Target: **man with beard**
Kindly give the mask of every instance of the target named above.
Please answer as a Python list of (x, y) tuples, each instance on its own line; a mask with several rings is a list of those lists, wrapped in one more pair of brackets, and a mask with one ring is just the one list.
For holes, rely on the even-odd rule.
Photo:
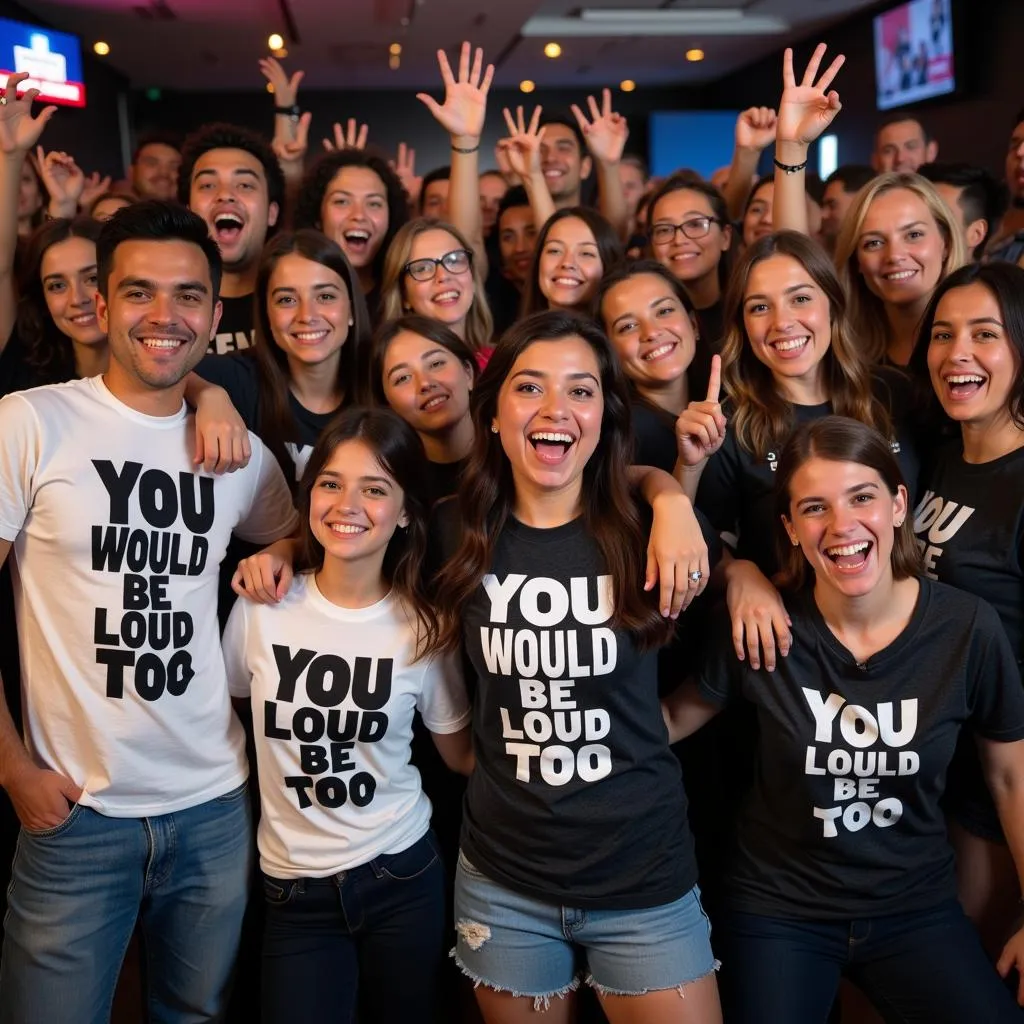
[(177, 194), (178, 175), (181, 163), (180, 141), (167, 134), (152, 134), (143, 137), (136, 147), (129, 170), (129, 179), (132, 191), (141, 199), (173, 200)]
[(1024, 108), (1016, 116), (1008, 147), (1005, 165), (1006, 183), (1010, 196), (1010, 208), (1003, 219), (999, 236), (989, 243), (987, 259), (1011, 262), (1024, 266)]
[(226, 124), (211, 124), (186, 139), (182, 153), (182, 165), (178, 181), (179, 199), (206, 222), (210, 235), (220, 248), (224, 268), (221, 296), (223, 315), (209, 352), (221, 354), (252, 346), (254, 336), (253, 296), (260, 257), (265, 241), (277, 222), (284, 195), (284, 179), (277, 160), (269, 145), (258, 135), (246, 129)]
[(217, 627), (218, 566), (233, 532), (261, 545), (289, 534), (296, 521), (289, 491), (276, 461), (254, 435), (250, 462), (233, 474), (215, 477), (194, 467), (192, 415), (184, 404), (184, 382), (218, 327), (221, 259), (202, 219), (179, 206), (150, 200), (121, 210), (104, 227), (97, 245), (97, 316), (109, 338), (110, 364), (106, 374), (11, 395), (0, 401), (0, 563), (13, 551), (23, 675), (25, 741), (17, 734), (5, 704), (0, 703), (0, 777), (21, 822), (0, 972), (1, 1024), (76, 1024), (107, 1019), (125, 948), (138, 922), (147, 952), (147, 1005), (155, 1020), (216, 1020), (223, 1014), (247, 897), (252, 848), (243, 732), (230, 704)]

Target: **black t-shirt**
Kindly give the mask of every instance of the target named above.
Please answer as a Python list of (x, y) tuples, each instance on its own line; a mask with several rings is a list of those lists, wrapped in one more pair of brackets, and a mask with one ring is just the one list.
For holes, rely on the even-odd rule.
[(675, 467), (678, 453), (674, 427), (675, 419), (668, 413), (638, 399), (634, 399), (632, 406), (632, 416), (634, 439), (634, 465), (655, 467), (671, 474)]
[(252, 294), (239, 297), (221, 297), (222, 315), (217, 331), (207, 350), (209, 354), (223, 355), (250, 348), (254, 343), (254, 299)]
[[(250, 350), (223, 356), (205, 356), (195, 370), (205, 380), (224, 388), (248, 429), (259, 434), (260, 399), (255, 354)], [(315, 413), (305, 408), (289, 390), (289, 403), (296, 427), (296, 436), (285, 444), (285, 448), (292, 461), (292, 468), (281, 466), (288, 480), (296, 482), (300, 480), (313, 448), (323, 430), (336, 414), (337, 410), (327, 413)]]
[(443, 499), (456, 494), (462, 474), (468, 460), (463, 459), (448, 463), (429, 462), (427, 470), (428, 485), (429, 489), (428, 501), (431, 505)]
[(712, 355), (721, 352), (724, 333), (724, 315), (722, 301), (720, 300), (711, 306), (695, 311), (699, 335), (696, 341), (694, 357), (687, 371), (691, 398), (704, 399), (709, 381)]
[[(775, 477), (780, 450), (770, 451), (764, 459), (757, 458), (738, 443), (734, 429), (729, 429), (721, 449), (709, 460), (701, 476), (696, 504), (733, 547), (738, 558), (754, 561), (765, 575), (771, 577), (779, 568), (776, 550), (776, 538), (779, 525), (775, 510)], [(902, 418), (898, 410), (910, 408), (909, 400), (901, 397), (909, 388), (909, 383), (903, 375), (888, 370), (876, 370), (874, 383), (876, 395), (890, 411), (896, 433), (892, 442), (912, 499), (916, 492), (919, 464), (916, 440), (913, 431)], [(833, 413), (831, 403), (812, 406), (792, 405), (796, 427)], [(732, 418), (732, 410), (727, 404), (723, 411), (728, 420)]]
[[(461, 839), (467, 857), (488, 876), (516, 891), (544, 901), (588, 908), (627, 909), (661, 905), (679, 898), (696, 883), (696, 868), (679, 765), (669, 746), (658, 699), (657, 652), (640, 653), (628, 634), (608, 628), (610, 578), (605, 574), (598, 549), (579, 519), (554, 529), (535, 529), (511, 519), (496, 539), (492, 567), (462, 613), (465, 650), (477, 677), (473, 727), (477, 764), (468, 784)], [(460, 529), (456, 502), (445, 502), (436, 509), (435, 524), (451, 548)]]
[(832, 919), (867, 917), (924, 910), (956, 895), (954, 864), (941, 805), (948, 767), (963, 726), (988, 739), (1004, 742), (1024, 739), (1024, 696), (1017, 668), (995, 611), (977, 597), (923, 578), (914, 612), (905, 630), (887, 647), (860, 665), (827, 627), (808, 588), (788, 602), (795, 643), (771, 675), (735, 658), (728, 621), (722, 621), (699, 684), (706, 698), (721, 703), (741, 697), (755, 705), (759, 724), (758, 759), (754, 786), (741, 816), (730, 899), (738, 910), (787, 918)]

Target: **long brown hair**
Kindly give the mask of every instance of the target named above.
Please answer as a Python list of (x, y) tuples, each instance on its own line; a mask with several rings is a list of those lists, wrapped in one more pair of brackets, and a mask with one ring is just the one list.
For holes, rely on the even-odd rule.
[[(901, 486), (907, 486), (888, 439), (876, 430), (860, 421), (840, 416), (827, 416), (803, 425), (793, 433), (780, 455), (775, 483), (776, 511), (779, 517), (777, 538), (780, 570), (776, 580), (780, 588), (799, 589), (804, 585), (807, 562), (802, 550), (791, 541), (781, 520), (791, 518), (791, 487), (793, 476), (811, 458), (820, 458), (828, 461), (853, 463), (874, 470), (882, 480), (890, 495), (895, 498)], [(908, 503), (907, 516), (899, 527), (895, 527), (891, 563), (894, 580), (900, 580), (922, 574), (922, 558), (913, 530), (911, 510)]]
[(740, 446), (761, 460), (785, 442), (795, 423), (792, 405), (779, 393), (770, 369), (757, 359), (749, 342), (744, 321), (744, 300), (751, 272), (760, 263), (778, 254), (797, 260), (828, 299), (832, 329), (830, 346), (822, 358), (826, 390), (835, 413), (862, 421), (888, 435), (892, 431), (888, 412), (872, 394), (870, 368), (853, 342), (844, 291), (835, 272), (823, 250), (805, 236), (793, 231), (782, 231), (759, 239), (744, 253), (733, 274), (725, 297), (726, 333), (722, 349), (723, 385), (734, 407), (732, 426)]
[(382, 572), (394, 593), (418, 623), (417, 658), (437, 640), (438, 620), (425, 589), (422, 570), (426, 550), (429, 509), (427, 480), (425, 476), (426, 458), (419, 436), (401, 417), (387, 409), (369, 409), (355, 407), (339, 413), (324, 430), (311, 454), (299, 485), (298, 504), (300, 519), (299, 553), (296, 559), (296, 571), (313, 572), (324, 566), (325, 550), (313, 534), (310, 524), (311, 491), (339, 445), (352, 440), (360, 440), (373, 452), (385, 473), (394, 479), (403, 492), (408, 525), (404, 528), (396, 528), (385, 553)]
[(594, 352), (599, 366), (604, 405), (600, 439), (584, 469), (582, 481), (582, 517), (587, 533), (594, 538), (603, 562), (614, 583), (613, 626), (629, 631), (643, 650), (668, 641), (674, 625), (659, 614), (653, 596), (643, 592), (645, 536), (627, 476), (633, 449), (628, 387), (609, 340), (591, 320), (573, 313), (557, 310), (535, 314), (514, 324), (499, 342), (472, 395), (472, 412), (477, 431), (458, 497), (461, 519), (461, 543), (437, 577), (436, 606), (440, 622), (438, 648), (454, 651), (461, 641), (462, 612), (492, 563), (495, 542), (512, 513), (516, 491), (509, 461), (498, 437), (487, 428), (496, 415), (499, 392), (520, 355), (535, 342), (556, 344), (565, 339), (581, 338)]
[(289, 369), (286, 353), (274, 341), (267, 308), (270, 277), (283, 256), (294, 254), (322, 265), (339, 276), (346, 287), (353, 321), (340, 352), (337, 379), (341, 400), (339, 408), (354, 404), (369, 404), (371, 397), (369, 387), (369, 357), (370, 319), (358, 279), (340, 247), (314, 228), (280, 234), (266, 245), (262, 254), (254, 293), (255, 311), (255, 358), (258, 382), (258, 434), (279, 463), (290, 486), (295, 476), (294, 466), (286, 450), (286, 443), (297, 439), (298, 429), (290, 406)]

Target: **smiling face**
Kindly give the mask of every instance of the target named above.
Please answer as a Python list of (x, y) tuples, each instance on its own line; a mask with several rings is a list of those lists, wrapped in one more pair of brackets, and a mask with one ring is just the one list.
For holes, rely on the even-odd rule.
[(165, 143), (153, 142), (143, 147), (138, 154), (135, 163), (130, 167), (132, 190), (142, 199), (173, 200), (177, 194), (177, 185), (181, 159), (180, 151)]
[(773, 218), (774, 182), (769, 181), (763, 184), (752, 196), (744, 216), (742, 227), (742, 236), (744, 244), (749, 247), (760, 238), (772, 233), (774, 229)]
[(800, 261), (788, 255), (776, 254), (757, 263), (750, 272), (744, 294), (743, 311), (744, 326), (751, 349), (756, 358), (770, 370), (778, 385), (784, 390), (788, 382), (798, 380), (816, 382), (821, 375), (821, 363), (831, 344), (830, 301)]
[(642, 393), (676, 382), (686, 371), (692, 361), (695, 350), (695, 329), (691, 318), (671, 287), (657, 274), (636, 274), (610, 288), (604, 297), (601, 311), (606, 331), (612, 342), (626, 375)]
[(869, 204), (857, 241), (857, 258), (860, 271), (869, 290), (884, 302), (896, 305), (909, 305), (927, 300), (941, 278), (946, 254), (946, 245), (937, 222), (926, 204), (918, 195), (906, 189), (896, 188), (880, 195)]
[(399, 332), (389, 344), (383, 363), (383, 388), (386, 399), (391, 408), (418, 432), (433, 435), (446, 433), (469, 416), (469, 403), (473, 380), (472, 368), (462, 364), (449, 349), (408, 330)]
[(1005, 329), (1003, 314), (995, 297), (985, 285), (976, 282), (945, 292), (936, 309), (927, 355), (928, 366), (932, 385), (946, 414), (956, 422), (983, 425), (1004, 422), (1008, 414), (1008, 401), (1021, 367)]
[(600, 439), (604, 405), (599, 364), (594, 351), (584, 339), (577, 336), (548, 341), (536, 341), (525, 348), (513, 364), (499, 391), (495, 423), (515, 482), (517, 507), (556, 492), (575, 508), (579, 504), (583, 472)]
[(352, 320), (351, 302), (345, 283), (337, 273), (325, 266), (294, 253), (280, 257), (269, 277), (266, 298), (268, 319), (274, 343), (285, 353), (289, 361), (309, 365), (319, 365), (329, 360), (337, 360), (348, 335)]
[(352, 439), (338, 445), (314, 482), (310, 494), (309, 526), (314, 536), (324, 549), (325, 561), (336, 559), (344, 563), (381, 568), (388, 545), (396, 529), (407, 525), (408, 519), (404, 509), (404, 492), (380, 464), (374, 452), (362, 440)]
[(58, 330), (76, 345), (95, 345), (104, 343), (106, 336), (96, 317), (97, 268), (95, 243), (87, 239), (70, 238), (50, 246), (43, 255), (40, 268), (41, 283), (48, 311)]
[(582, 307), (592, 299), (604, 270), (598, 246), (591, 229), (579, 217), (564, 217), (551, 226), (539, 257), (538, 272), (539, 287), (551, 308), (573, 309)]
[(164, 391), (180, 383), (205, 354), (220, 316), (219, 302), (215, 306), (209, 263), (199, 246), (173, 238), (165, 241), (131, 240), (117, 245), (107, 285), (107, 298), (97, 297), (97, 315), (101, 328), (107, 333), (112, 361), (107, 376), (116, 394), (137, 390), (140, 384), (145, 390)]
[[(404, 301), (408, 308), (414, 312), (439, 321), (458, 331), (463, 327), (475, 296), (475, 291), (471, 265), (457, 273), (438, 263), (434, 268), (434, 274), (425, 281), (416, 280), (408, 273), (404, 274), (402, 282)], [(417, 234), (412, 240), (407, 263), (425, 259), (439, 260), (447, 254), (465, 248), (459, 240), (443, 229), (431, 229)]]
[(189, 208), (203, 218), (222, 253), (225, 272), (237, 272), (253, 266), (258, 260), (269, 230), (277, 221), (278, 205), (269, 201), (266, 178), (262, 164), (253, 154), (239, 149), (212, 149), (198, 158), (193, 167), (190, 189)]
[(433, 181), (424, 187), (421, 199), (421, 212), (423, 216), (438, 219), (446, 219), (448, 215), (448, 202), (450, 187), (450, 179), (442, 178)]
[(717, 273), (722, 256), (729, 249), (732, 229), (714, 222), (715, 214), (708, 197), (699, 192), (683, 189), (671, 192), (659, 199), (650, 215), (650, 229), (653, 235), (659, 224), (675, 226), (701, 218), (712, 218), (707, 235), (695, 239), (688, 237), (681, 231), (676, 230), (671, 242), (659, 243), (651, 242), (655, 258), (679, 280), (685, 283), (696, 282)]
[(537, 231), (530, 206), (516, 206), (506, 209), (500, 216), (497, 226), (502, 272), (505, 277), (521, 290), (529, 278), (537, 237)]
[(579, 141), (574, 131), (566, 125), (553, 123), (545, 125), (541, 145), (541, 168), (552, 198), (558, 206), (578, 205), (581, 181), (590, 175), (591, 163), (590, 158), (581, 154)]
[(321, 204), (321, 230), (341, 247), (352, 266), (357, 269), (366, 268), (373, 263), (389, 227), (389, 215), (386, 188), (381, 178), (371, 168), (356, 166), (342, 167), (328, 185)]
[(884, 126), (878, 133), (873, 161), (874, 169), (880, 173), (890, 171), (915, 172), (922, 164), (934, 161), (937, 155), (937, 145), (926, 141), (923, 127), (913, 119), (897, 122)]
[(816, 587), (838, 592), (846, 597), (860, 597), (893, 580), (892, 557), (896, 527), (904, 522), (907, 514), (907, 493), (902, 484), (894, 497), (876, 470), (853, 462), (841, 462), (812, 457), (793, 474), (789, 487), (790, 515), (782, 520), (791, 541), (799, 545), (815, 574)]

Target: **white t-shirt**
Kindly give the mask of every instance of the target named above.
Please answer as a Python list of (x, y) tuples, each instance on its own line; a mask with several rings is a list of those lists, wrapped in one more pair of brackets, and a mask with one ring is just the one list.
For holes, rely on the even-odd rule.
[(297, 576), (288, 595), (276, 606), (237, 601), (224, 632), (223, 646), (232, 697), (251, 697), (262, 811), (257, 840), (263, 872), (277, 878), (322, 877), (360, 866), (380, 855), (400, 852), (419, 840), (429, 828), (431, 805), (422, 788), (419, 771), (409, 763), (414, 711), (418, 710), (430, 732), (451, 734), (470, 724), (470, 711), (457, 658), (413, 659), (416, 632), (412, 620), (398, 601), (390, 596), (364, 609), (346, 609), (330, 603), (319, 591), (312, 573)]
[(13, 575), (20, 645), (26, 744), (37, 763), (63, 773), (84, 788), (82, 803), (112, 817), (137, 817), (170, 813), (225, 794), (247, 778), (243, 731), (231, 708), (218, 633), (218, 570), (233, 531), (255, 543), (268, 543), (292, 532), (297, 521), (286, 482), (274, 458), (253, 434), (250, 465), (232, 474), (214, 476), (194, 468), (194, 418), (184, 406), (174, 417), (149, 417), (122, 404), (98, 377), (15, 393), (0, 401), (0, 538), (13, 542)]

